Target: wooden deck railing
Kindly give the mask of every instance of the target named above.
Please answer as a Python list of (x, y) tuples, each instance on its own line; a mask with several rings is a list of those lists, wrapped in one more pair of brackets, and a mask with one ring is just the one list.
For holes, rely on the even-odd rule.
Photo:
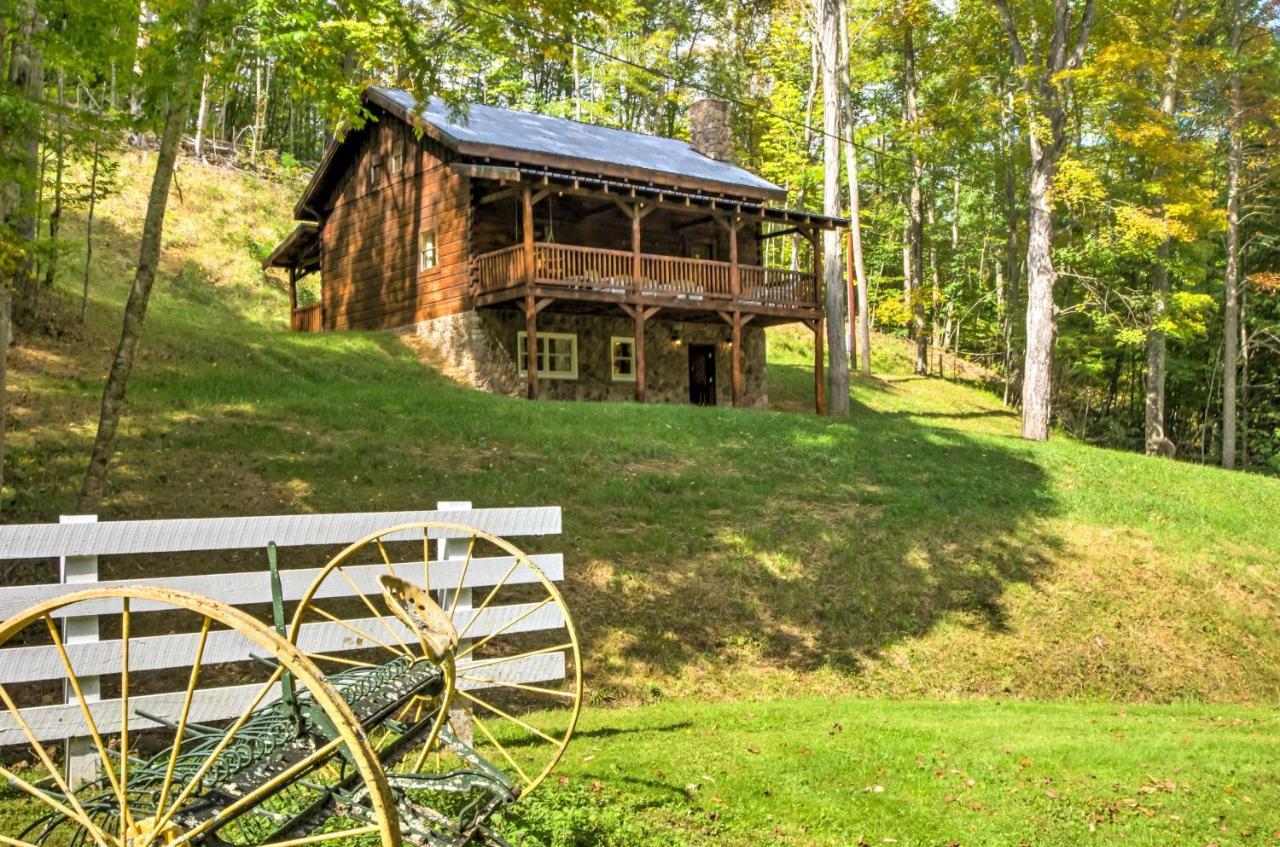
[[(629, 251), (538, 242), (533, 246), (536, 283), (627, 295), (634, 294), (674, 297), (692, 301), (719, 301), (720, 308), (733, 301), (732, 264), (725, 262), (652, 254), (640, 254), (640, 278), (635, 277), (636, 255)], [(786, 308), (818, 308), (817, 286), (813, 273), (739, 264), (739, 304)], [(527, 279), (527, 259), (522, 245), (515, 245), (475, 257), (474, 276), (480, 294), (521, 286)]]
[(519, 283), (525, 275), (525, 254), (522, 245), (515, 245), (478, 256), (474, 262), (475, 275), (481, 291), (499, 290)]
[(294, 309), (291, 314), (291, 330), (297, 332), (322, 332), (322, 303), (316, 303), (309, 306)]

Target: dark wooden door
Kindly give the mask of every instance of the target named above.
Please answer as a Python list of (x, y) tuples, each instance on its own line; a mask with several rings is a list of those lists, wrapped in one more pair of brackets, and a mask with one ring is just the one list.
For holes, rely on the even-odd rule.
[(715, 368), (715, 345), (690, 344), (689, 349), (689, 370), (690, 402), (697, 405), (716, 405)]

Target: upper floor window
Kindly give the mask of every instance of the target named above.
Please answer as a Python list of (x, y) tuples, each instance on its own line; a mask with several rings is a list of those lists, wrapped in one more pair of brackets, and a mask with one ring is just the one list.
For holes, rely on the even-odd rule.
[(371, 158), (368, 168), (369, 183), (371, 188), (376, 187), (378, 183), (380, 174), (380, 168), (378, 160), (375, 158)]
[(432, 229), (421, 232), (419, 238), (419, 271), (425, 271), (436, 267), (438, 259), (436, 241), (436, 231)]
[(396, 175), (403, 169), (404, 159), (404, 144), (403, 140), (397, 140), (393, 142), (391, 155), (388, 164), (388, 171), (389, 175)]

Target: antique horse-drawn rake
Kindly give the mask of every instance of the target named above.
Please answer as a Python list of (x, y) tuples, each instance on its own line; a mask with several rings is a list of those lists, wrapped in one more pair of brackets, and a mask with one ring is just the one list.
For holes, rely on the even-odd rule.
[[(421, 522), (390, 527), (349, 545), (323, 568), (289, 611), (271, 547), (273, 627), (230, 605), (159, 586), (103, 587), (46, 600), (0, 624), (0, 645), (50, 645), (64, 668), (68, 702), (78, 703), (75, 733), (98, 754), (95, 771), (76, 785), (59, 764), (60, 752), (39, 741), (44, 705), (19, 705), (23, 692), (0, 687), (0, 703), (29, 746), (22, 761), (10, 756), (0, 768), (11, 795), (25, 795), (24, 814), (0, 814), (0, 845), (15, 847), (176, 847), (183, 844), (258, 847), (504, 844), (491, 818), (542, 783), (560, 758), (575, 727), (583, 690), (578, 639), (560, 593), (531, 559), (509, 543), (472, 527)], [(104, 612), (119, 613), (118, 642), (79, 673), (101, 679), (102, 691), (86, 691), (71, 661), (76, 652), (61, 632), (67, 618)], [(203, 699), (231, 690), (207, 688), (207, 681), (226, 683), (232, 664), (250, 655), (255, 675), (242, 716), (214, 724), (202, 722)], [(145, 648), (161, 640), (146, 632), (180, 633), (191, 664), (179, 692), (166, 662), (145, 660)], [(483, 547), (502, 552), (505, 574), (486, 581), (483, 600), (473, 604), (466, 575)], [(428, 538), (446, 534), (465, 545), (466, 558), (431, 561)], [(139, 706), (167, 683), (169, 710), (161, 714)], [(552, 663), (558, 671), (540, 676), (527, 668)], [(114, 696), (110, 720), (96, 700)]]

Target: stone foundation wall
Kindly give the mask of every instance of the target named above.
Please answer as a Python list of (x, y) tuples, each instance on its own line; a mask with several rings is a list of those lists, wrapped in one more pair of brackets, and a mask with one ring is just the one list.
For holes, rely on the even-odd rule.
[[(410, 342), (427, 361), (460, 380), (486, 391), (516, 395), (523, 393), (525, 384), (516, 363), (517, 335), (526, 328), (523, 312), (485, 309), (439, 318), (406, 328)], [(731, 349), (729, 325), (722, 323), (695, 323), (663, 320), (660, 314), (646, 324), (646, 401), (656, 403), (689, 403), (689, 344), (714, 344), (717, 405), (731, 405)], [(539, 331), (577, 334), (578, 379), (540, 378), (540, 395), (549, 399), (623, 401), (634, 399), (634, 382), (612, 379), (609, 343), (613, 337), (632, 338), (634, 323), (628, 318), (548, 312), (538, 315)], [(749, 325), (743, 328), (742, 362), (744, 405), (762, 408), (768, 406), (765, 373), (765, 335), (762, 328)]]

